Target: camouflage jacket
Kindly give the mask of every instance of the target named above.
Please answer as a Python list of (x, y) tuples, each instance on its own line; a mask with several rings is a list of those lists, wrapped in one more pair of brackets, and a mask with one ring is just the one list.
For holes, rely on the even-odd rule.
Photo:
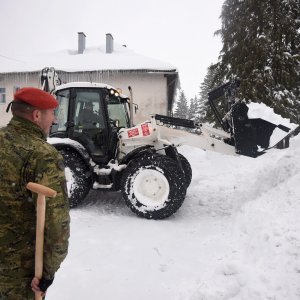
[(26, 184), (31, 181), (45, 185), (57, 191), (57, 196), (53, 198), (46, 198), (46, 213), (44, 247), (44, 266), (43, 277), (51, 280), (67, 254), (69, 233), (69, 206), (65, 186), (65, 178), (63, 160), (61, 156), (54, 147), (46, 142), (46, 138), (40, 128), (30, 121), (17, 117), (13, 117), (9, 124), (0, 130), (0, 282), (8, 284), (15, 281), (25, 280), (34, 276), (35, 231), (36, 213), (35, 208), (37, 196), (26, 189)]

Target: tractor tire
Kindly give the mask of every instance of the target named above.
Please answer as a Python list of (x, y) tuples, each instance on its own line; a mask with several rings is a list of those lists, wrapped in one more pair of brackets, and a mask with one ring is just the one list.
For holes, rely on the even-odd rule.
[(86, 197), (90, 190), (92, 186), (92, 181), (91, 174), (89, 168), (80, 155), (73, 150), (68, 148), (64, 148), (59, 150), (59, 151), (63, 157), (65, 165), (65, 170), (67, 182), (68, 196), (70, 208), (73, 208), (80, 204)]
[(192, 178), (192, 170), (191, 166), (189, 162), (186, 158), (186, 157), (179, 153), (178, 153), (182, 166), (184, 174), (185, 180), (185, 184), (186, 188), (188, 188), (191, 182)]
[(149, 219), (163, 219), (169, 217), (177, 211), (183, 203), (186, 193), (186, 188), (184, 182), (184, 176), (176, 162), (172, 159), (164, 155), (160, 155), (155, 153), (148, 153), (136, 159), (132, 160), (124, 171), (121, 182), (121, 191), (127, 205), (131, 210), (139, 216)]

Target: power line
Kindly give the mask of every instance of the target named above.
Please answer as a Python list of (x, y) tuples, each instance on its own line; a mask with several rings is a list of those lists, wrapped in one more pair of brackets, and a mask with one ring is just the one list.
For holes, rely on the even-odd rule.
[(13, 58), (0, 54), (0, 57), (2, 57), (9, 60), (20, 62), (24, 63), (26, 62)]

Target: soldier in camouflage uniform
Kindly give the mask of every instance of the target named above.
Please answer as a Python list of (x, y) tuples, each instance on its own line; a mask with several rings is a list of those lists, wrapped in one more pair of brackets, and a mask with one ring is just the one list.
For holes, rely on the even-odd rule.
[[(69, 233), (69, 207), (66, 190), (63, 159), (54, 147), (46, 142), (46, 138), (49, 133), (50, 127), (55, 118), (54, 111), (58, 104), (56, 99), (46, 92), (33, 88), (23, 88), (16, 93), (11, 104), (13, 117), (8, 125), (0, 130), (0, 300), (17, 300), (34, 299), (34, 292), (45, 291), (52, 282), (55, 274), (67, 254)], [(46, 198), (46, 214), (44, 244), (44, 266), (42, 279), (34, 277), (35, 238), (36, 204), (37, 195), (31, 193), (25, 187), (28, 182), (35, 182), (49, 187), (58, 192), (56, 198)]]

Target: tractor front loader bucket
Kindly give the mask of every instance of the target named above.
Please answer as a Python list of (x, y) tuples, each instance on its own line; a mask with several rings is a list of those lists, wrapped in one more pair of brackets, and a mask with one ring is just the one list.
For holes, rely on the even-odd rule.
[(289, 136), (295, 131), (283, 125), (277, 125), (260, 118), (249, 119), (247, 114), (249, 109), (245, 103), (241, 102), (237, 102), (232, 107), (232, 124), (236, 153), (252, 157), (256, 157), (265, 153), (269, 149), (274, 147), (287, 148), (289, 145)]
[[(249, 107), (244, 102), (239, 100), (236, 96), (237, 90), (240, 84), (240, 79), (236, 79), (220, 86), (208, 93), (208, 101), (216, 118), (216, 119), (223, 130), (231, 134), (230, 144), (234, 145), (237, 154), (253, 157), (256, 157), (264, 153), (269, 149), (275, 147), (283, 149), (289, 146), (289, 137), (300, 128), (292, 128), (282, 125), (276, 125), (261, 118), (249, 118), (248, 113)], [(213, 102), (224, 98), (229, 112), (223, 118), (218, 110), (218, 106)], [(290, 126), (294, 127), (295, 123)]]

